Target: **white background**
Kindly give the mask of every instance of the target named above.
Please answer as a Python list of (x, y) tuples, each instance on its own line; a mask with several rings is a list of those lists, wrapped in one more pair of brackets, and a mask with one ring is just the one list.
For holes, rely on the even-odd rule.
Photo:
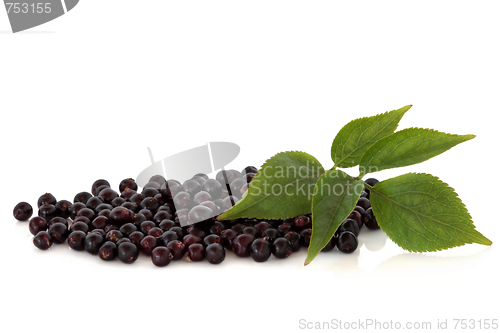
[[(262, 332), (301, 331), (299, 321), (362, 320), (431, 321), (435, 331), (437, 320), (448, 320), (448, 330), (454, 329), (453, 319), (499, 319), (498, 189), (498, 120), (500, 7), (496, 1), (166, 1), (84, 0), (66, 16), (23, 33), (12, 35), (6, 13), (0, 9), (0, 89), (2, 178), (1, 205), (2, 240), (0, 331), (55, 332), (126, 331), (185, 331)], [(469, 210), (479, 231), (492, 240), (493, 246), (470, 245), (437, 253), (413, 254), (401, 250), (381, 232), (362, 231), (361, 246), (354, 254), (320, 253), (310, 266), (304, 267), (305, 249), (285, 260), (273, 259), (261, 264), (229, 254), (222, 264), (174, 262), (162, 269), (154, 267), (145, 256), (132, 265), (104, 262), (88, 254), (75, 252), (62, 244), (42, 253), (33, 246), (27, 223), (15, 222), (11, 210), (19, 200), (36, 204), (37, 197), (49, 190), (59, 199), (72, 199), (77, 192), (89, 190), (94, 179), (107, 178), (115, 188), (122, 178), (134, 177), (150, 163), (146, 147), (152, 147), (155, 158), (159, 159), (209, 141), (229, 141), (241, 145), (241, 155), (227, 167), (241, 169), (247, 165), (259, 166), (278, 151), (303, 150), (315, 156), (327, 167), (331, 167), (330, 146), (337, 131), (350, 120), (402, 107), (413, 103), (399, 127), (428, 127), (455, 134), (477, 134), (477, 138), (420, 165), (382, 172), (375, 177), (382, 179), (412, 171), (432, 173), (455, 188)]]

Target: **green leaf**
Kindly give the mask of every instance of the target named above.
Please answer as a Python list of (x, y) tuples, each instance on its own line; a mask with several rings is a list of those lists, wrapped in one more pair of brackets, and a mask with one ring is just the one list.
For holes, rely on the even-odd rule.
[(477, 231), (465, 206), (452, 188), (432, 175), (420, 173), (411, 173), (383, 181), (375, 185), (369, 193), (373, 211), (379, 225), (391, 239), (403, 249), (414, 252), (423, 252), (436, 251), (472, 243), (491, 245), (492, 242)]
[(312, 156), (303, 152), (290, 151), (277, 154), (265, 162), (251, 182), (245, 197), (225, 213), (219, 216), (217, 220), (243, 218), (282, 219), (310, 213), (313, 190), (317, 180), (325, 171), (319, 162)]
[(440, 154), (458, 144), (469, 140), (475, 137), (475, 135), (456, 135), (444, 133), (429, 129), (415, 128), (410, 128), (399, 131), (380, 140), (370, 147), (362, 157), (359, 168), (362, 175), (370, 172), (379, 171), (386, 169), (401, 167), (420, 163)]
[(399, 109), (374, 116), (356, 119), (350, 122), (342, 128), (334, 139), (331, 149), (331, 155), (336, 167), (346, 168), (358, 165), (363, 155), (374, 143), (387, 136), (393, 133), (396, 129), (400, 120), (406, 112), (413, 106), (409, 105)]
[(364, 181), (354, 179), (342, 171), (338, 170), (330, 170), (321, 176), (316, 185), (312, 203), (313, 221), (312, 233), (305, 265), (309, 264), (333, 236), (339, 226), (349, 215), (353, 210), (357, 202), (364, 187)]

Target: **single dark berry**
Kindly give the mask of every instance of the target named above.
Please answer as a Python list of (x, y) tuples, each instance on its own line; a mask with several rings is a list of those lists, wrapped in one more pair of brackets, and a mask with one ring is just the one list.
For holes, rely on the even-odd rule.
[(358, 245), (358, 239), (352, 232), (346, 231), (340, 234), (337, 241), (337, 245), (339, 250), (344, 253), (351, 253), (355, 251)]
[(105, 185), (109, 187), (111, 186), (109, 182), (108, 181), (103, 179), (98, 179), (100, 180), (96, 180), (92, 185), (91, 189), (91, 193), (95, 196), (97, 195), (97, 189), (102, 186)]
[(29, 203), (25, 202), (20, 202), (14, 207), (13, 212), (14, 217), (19, 221), (25, 221), (29, 220), (33, 213), (33, 209), (31, 205)]
[(73, 222), (70, 228), (70, 233), (76, 231), (81, 231), (87, 234), (89, 230), (89, 226), (84, 222), (78, 221), (77, 222)]
[(80, 217), (77, 217), (73, 220), (72, 225), (73, 225), (78, 222), (79, 222), (86, 224), (90, 229), (91, 223), (91, 221), (87, 218), (82, 216), (78, 216)]
[(185, 209), (190, 209), (192, 204), (191, 196), (188, 192), (182, 191), (178, 193), (177, 193), (173, 200), (176, 210)]
[(125, 237), (120, 239), (116, 242), (117, 247), (118, 246), (122, 243), (126, 242), (130, 242), (132, 241), (128, 238)]
[(225, 250), (223, 246), (221, 244), (217, 243), (213, 243), (209, 245), (208, 245), (205, 250), (205, 257), (208, 262), (212, 264), (219, 264), (224, 261), (225, 257)]
[[(39, 208), (38, 212), (38, 216), (45, 218), (48, 221), (57, 216), (57, 214), (55, 206), (51, 204), (44, 204)], [(86, 206), (82, 204), (84, 207)]]
[(77, 214), (77, 216), (82, 216), (86, 217), (90, 220), (92, 221), (96, 216), (95, 212), (91, 209), (86, 207), (81, 209), (80, 209)]
[(212, 200), (220, 199), (221, 198), (222, 190), (222, 185), (217, 180), (211, 179), (207, 179), (209, 180), (206, 180), (202, 187), (202, 191), (203, 191), (209, 194)]
[(197, 244), (202, 244), (203, 242), (201, 238), (197, 236), (191, 234), (187, 234), (187, 235), (183, 237), (182, 241), (186, 247), (186, 248), (190, 246), (192, 244), (199, 243)]
[(144, 214), (139, 213), (135, 213), (132, 217), (132, 219), (131, 223), (133, 223), (139, 230), (141, 223), (147, 220), (147, 219)]
[(125, 200), (130, 201), (130, 198), (137, 193), (136, 190), (133, 190), (129, 188), (126, 188), (125, 190), (121, 192), (120, 197), (124, 198)]
[(352, 219), (356, 221), (358, 225), (358, 229), (362, 229), (361, 228), (363, 224), (363, 219), (361, 213), (356, 210), (353, 210), (349, 216), (348, 215), (347, 219)]
[(160, 238), (162, 236), (163, 232), (159, 227), (153, 227), (148, 231), (148, 235), (152, 236), (156, 238)]
[(149, 235), (147, 236), (146, 236), (141, 240), (139, 244), (140, 245), (139, 247), (142, 252), (147, 255), (151, 255), (152, 250), (158, 245), (157, 239), (154, 237)]
[(308, 216), (304, 215), (300, 215), (302, 216), (297, 216), (293, 221), (293, 228), (298, 232), (308, 228), (312, 228), (312, 225), (311, 220)]
[(131, 223), (127, 223), (120, 227), (119, 231), (121, 232), (124, 237), (128, 237), (131, 233), (138, 230), (136, 226), (135, 225)]
[(179, 238), (177, 234), (175, 232), (171, 231), (165, 231), (161, 236), (159, 240), (159, 243), (165, 245), (169, 243), (170, 241), (175, 240), (179, 240)]
[(169, 219), (164, 219), (166, 220), (161, 221), (159, 225), (159, 226), (163, 231), (167, 231), (171, 228), (175, 226), (175, 222)]
[(130, 264), (136, 261), (139, 255), (139, 252), (137, 246), (130, 242), (124, 242), (119, 245), (117, 251), (118, 249), (118, 258), (121, 262)]
[(117, 207), (122, 205), (127, 202), (124, 198), (120, 197), (118, 197), (114, 199), (111, 202), (111, 204), (113, 207)]
[(212, 244), (220, 244), (221, 242), (221, 240), (219, 236), (215, 234), (211, 234), (203, 238), (203, 244), (206, 246), (208, 246)]
[(256, 238), (260, 237), (261, 233), (259, 230), (254, 227), (249, 226), (244, 228), (241, 233), (244, 234), (250, 234), (254, 236)]
[(321, 252), (329, 252), (334, 249), (337, 243), (337, 236), (334, 235), (329, 241), (321, 250)]
[(284, 237), (280, 237), (275, 240), (272, 245), (271, 248), (273, 254), (276, 258), (283, 259), (291, 255), (292, 251), (292, 246), (290, 242), (285, 238)]
[(157, 211), (154, 215), (152, 219), (152, 221), (156, 223), (158, 225), (164, 220), (170, 219), (174, 217), (168, 212), (169, 211), (163, 210), (161, 211)]
[(254, 174), (258, 173), (258, 169), (254, 166), (248, 166), (244, 168), (241, 173), (244, 175), (245, 174), (254, 173)]
[(158, 204), (157, 200), (152, 197), (146, 197), (139, 205), (142, 211), (142, 209), (146, 209), (154, 213), (159, 206), (159, 202)]
[(198, 262), (199, 261), (203, 261), (206, 253), (205, 248), (202, 244), (196, 243), (189, 245), (187, 248), (186, 256), (186, 260)]
[(252, 181), (256, 174), (254, 173), (248, 173), (244, 175), (243, 174), (242, 179), (248, 184)]
[(186, 249), (185, 244), (178, 240), (173, 240), (168, 243), (167, 243), (166, 247), (170, 250), (173, 255), (172, 261), (173, 260), (178, 260), (182, 259), (186, 251)]
[(311, 235), (312, 233), (312, 229), (308, 228), (309, 229), (305, 229), (300, 232), (301, 239), (301, 243), (303, 247), (309, 247)]
[[(81, 209), (87, 208), (86, 204), (79, 202), (75, 203), (73, 203), (69, 208), (69, 213), (71, 218), (74, 220), (78, 213)], [(97, 211), (97, 208), (96, 209)]]
[(257, 262), (263, 262), (268, 260), (272, 252), (270, 243), (262, 238), (258, 238), (252, 243), (250, 249), (250, 253), (253, 259)]
[(208, 192), (204, 191), (199, 191), (201, 192), (196, 193), (193, 198), (193, 205), (198, 205), (203, 202), (207, 201), (211, 201), (212, 199), (211, 195)]
[(284, 235), (284, 239), (285, 237), (290, 243), (292, 247), (292, 251), (294, 252), (299, 251), (302, 245), (301, 244), (300, 236), (297, 232), (291, 231), (290, 231)]
[(282, 237), (280, 233), (277, 229), (271, 228), (270, 228), (263, 231), (261, 237), (266, 238), (266, 240), (273, 244), (276, 239)]
[(371, 207), (371, 204), (369, 199), (360, 197), (357, 203), (357, 206), (359, 206), (366, 210)]
[(337, 231), (339, 234), (345, 231), (351, 231), (354, 235), (358, 236), (359, 232), (358, 222), (352, 219), (346, 219), (339, 227)]
[(134, 215), (134, 213), (130, 210), (124, 207), (119, 206), (121, 207), (116, 207), (112, 209), (109, 218), (109, 223), (113, 224), (119, 227), (120, 227), (125, 224), (128, 223), (132, 222), (132, 219)]
[(370, 179), (366, 179), (365, 182), (366, 183), (369, 185), (373, 187), (374, 186), (378, 183), (379, 183), (379, 180), (378, 180), (374, 178), (368, 178)]
[(49, 227), (48, 232), (52, 238), (53, 242), (57, 244), (61, 244), (65, 242), (69, 234), (69, 230), (68, 230), (67, 226), (61, 223), (56, 223)]
[(90, 232), (92, 233), (87, 234), (85, 240), (85, 251), (93, 255), (98, 254), (98, 252), (100, 248), (104, 243), (105, 242), (105, 238), (100, 233), (94, 232)]
[(38, 216), (32, 217), (29, 223), (29, 231), (34, 235), (41, 231), (45, 231), (48, 229), (48, 225), (47, 221), (43, 218)]
[(70, 233), (67, 239), (68, 244), (71, 249), (78, 251), (82, 251), (85, 249), (85, 245), (86, 233), (80, 230), (77, 230)]
[[(240, 257), (246, 257), (250, 256), (250, 247), (253, 242), (255, 239), (254, 235), (248, 234), (239, 234), (232, 242), (232, 249), (235, 254)], [(267, 229), (270, 230), (272, 229)]]
[(41, 250), (45, 250), (49, 249), (52, 245), (52, 237), (45, 231), (41, 231), (35, 235), (33, 239), (33, 243), (37, 248)]
[(260, 233), (261, 235), (263, 231), (267, 229), (272, 228), (272, 227), (269, 223), (265, 222), (260, 222), (254, 225), (254, 227), (260, 232), (259, 236), (260, 238)]
[(87, 192), (81, 192), (77, 194), (76, 194), (73, 201), (74, 203), (76, 202), (80, 202), (86, 204), (89, 199), (93, 197), (93, 196), (91, 193)]
[(96, 233), (102, 236), (104, 240), (105, 240), (105, 238), (107, 233), (102, 229), (94, 229), (89, 233)]
[(110, 204), (115, 198), (119, 197), (119, 194), (117, 192), (110, 188), (105, 188), (99, 192), (99, 197), (101, 197), (104, 202)]
[(139, 209), (139, 214), (143, 214), (146, 218), (146, 220), (151, 221), (152, 221), (152, 220), (154, 216), (152, 212), (148, 209), (141, 209), (140, 211)]
[(107, 217), (103, 216), (98, 216), (91, 222), (90, 227), (92, 229), (105, 229), (106, 225), (108, 225), (109, 221), (109, 220)]
[[(114, 207), (112, 205), (104, 203), (103, 203), (101, 204), (100, 204), (95, 208), (95, 212), (100, 215), (101, 212), (106, 210), (111, 211)], [(108, 218), (110, 217), (108, 216), (107, 216)]]
[(138, 186), (134, 179), (130, 178), (128, 178), (122, 180), (119, 185), (119, 191), (123, 193), (127, 188), (131, 190), (137, 191), (138, 187)]
[(56, 209), (56, 215), (61, 217), (66, 218), (70, 217), (70, 208), (72, 204), (70, 201), (66, 200), (60, 200), (54, 205)]
[(158, 246), (152, 251), (151, 256), (152, 261), (155, 266), (160, 267), (164, 267), (168, 265), (171, 261), (173, 259), (173, 255), (171, 251), (166, 247), (162, 246)]
[(116, 243), (118, 240), (124, 237), (122, 233), (120, 231), (116, 230), (112, 230), (108, 232), (107, 232), (106, 236), (106, 240), (109, 241)]
[(151, 187), (147, 187), (146, 189), (145, 187), (141, 193), (145, 198), (153, 198), (157, 195), (160, 194), (159, 190), (155, 188)]
[(138, 246), (139, 246), (140, 242), (144, 237), (146, 235), (140, 231), (135, 231), (130, 234), (129, 235), (128, 237), (132, 243)]
[(99, 258), (105, 261), (110, 261), (114, 260), (117, 256), (118, 248), (116, 244), (114, 242), (110, 241), (106, 241), (100, 248), (98, 252), (98, 254)]
[(44, 205), (46, 204), (55, 205), (57, 202), (56, 198), (50, 193), (46, 193), (42, 195), (41, 195), (37, 201), (37, 207), (39, 208)]
[(154, 182), (160, 184), (160, 185), (165, 183), (166, 182), (166, 178), (165, 180), (164, 176), (160, 175), (156, 175), (152, 176), (149, 180), (149, 182)]
[(130, 197), (129, 201), (137, 204), (138, 206), (146, 197), (140, 193), (136, 193)]
[(173, 227), (168, 231), (172, 231), (176, 233), (177, 233), (177, 234), (180, 240), (181, 239), (188, 233), (182, 228), (177, 226), (174, 227)]
[(373, 212), (372, 208), (371, 207), (366, 210), (366, 214), (363, 220), (364, 224), (368, 229), (372, 230), (376, 230), (380, 229), (380, 228), (374, 215)]
[(116, 226), (111, 224), (107, 224), (104, 229), (104, 230), (106, 233), (106, 234), (111, 231), (119, 231), (119, 228)]
[(159, 183), (153, 181), (149, 181), (151, 182), (146, 183), (143, 188), (145, 189), (143, 190), (148, 189), (154, 189), (159, 191), (159, 190), (161, 186)]
[(284, 235), (290, 231), (292, 230), (292, 223), (288, 222), (284, 222), (278, 226), (277, 230), (283, 235)]
[(232, 244), (233, 240), (237, 237), (239, 233), (232, 229), (226, 229), (222, 231), (221, 236), (221, 243), (226, 249), (231, 250), (232, 248)]
[[(166, 204), (163, 203), (159, 208), (158, 206), (157, 213), (161, 211), (165, 211), (172, 215), (172, 208)], [(155, 199), (159, 200), (158, 198), (160, 197), (155, 196)]]
[(92, 197), (86, 201), (86, 207), (94, 211), (95, 212), (98, 206), (102, 204), (104, 202), (98, 197)]
[(69, 225), (66, 219), (61, 217), (57, 217), (57, 216), (53, 218), (48, 222), (48, 228), (50, 228), (53, 224), (57, 223), (61, 223), (65, 225), (68, 229)]
[(245, 227), (246, 229), (246, 225), (245, 225), (241, 223), (237, 223), (235, 224), (230, 228), (233, 230), (238, 233), (241, 233), (242, 232)]
[(224, 229), (224, 224), (223, 224), (220, 222), (217, 221), (213, 223), (213, 224), (209, 229), (210, 234), (219, 235), (219, 237)]
[(140, 226), (139, 230), (146, 235), (148, 234), (149, 230), (157, 226), (156, 225), (154, 222), (150, 221), (145, 221), (141, 223)]
[(361, 197), (369, 199), (370, 195), (368, 191), (367, 193), (367, 190), (363, 190), (360, 196)]
[(94, 195), (99, 196), (101, 192), (105, 189), (110, 189), (110, 186), (106, 185), (101, 185), (103, 186), (98, 187), (96, 191), (96, 194)]
[(199, 192), (201, 191), (201, 184), (194, 180), (188, 180), (184, 182), (181, 188), (181, 191), (187, 192), (190, 196), (192, 198)]

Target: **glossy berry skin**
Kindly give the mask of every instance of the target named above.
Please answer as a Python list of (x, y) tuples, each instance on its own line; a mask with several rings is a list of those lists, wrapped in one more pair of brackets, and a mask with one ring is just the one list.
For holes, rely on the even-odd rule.
[(196, 243), (195, 244), (191, 244), (187, 249), (186, 255), (186, 259), (189, 261), (195, 261), (193, 262), (203, 261), (205, 258), (206, 251), (204, 246), (202, 244)]
[(54, 205), (56, 209), (56, 214), (61, 217), (66, 218), (70, 217), (70, 208), (72, 204), (70, 201), (66, 200), (60, 200)]
[(186, 248), (195, 243), (202, 244), (203, 242), (201, 238), (197, 236), (191, 234), (187, 234), (189, 235), (184, 236), (182, 240), (182, 241), (186, 247)]
[(48, 232), (52, 238), (53, 242), (57, 244), (61, 244), (65, 242), (69, 234), (69, 230), (68, 230), (67, 226), (61, 223), (56, 223), (49, 227)]
[(371, 204), (369, 199), (360, 197), (357, 203), (357, 206), (359, 206), (366, 210), (371, 207)]
[[(72, 204), (69, 208), (69, 213), (71, 218), (74, 220), (78, 213), (81, 209), (87, 208), (86, 204), (79, 202)], [(97, 208), (96, 209), (97, 211)]]
[(172, 231), (174, 232), (178, 235), (179, 239), (181, 239), (187, 234), (185, 230), (183, 228), (176, 226), (174, 227), (173, 227), (168, 231)]
[(138, 230), (136, 226), (135, 225), (131, 223), (127, 223), (120, 227), (119, 231), (121, 232), (124, 237), (128, 237), (131, 233)]
[(232, 249), (235, 254), (240, 257), (246, 257), (250, 256), (250, 248), (255, 238), (253, 235), (249, 234), (239, 234), (232, 242)]
[(117, 192), (110, 188), (105, 188), (99, 192), (99, 197), (101, 197), (104, 202), (110, 204), (115, 198), (119, 197), (119, 194)]
[(288, 222), (284, 222), (278, 226), (277, 229), (282, 235), (284, 235), (290, 231), (292, 231), (292, 224)]
[(199, 205), (194, 207), (189, 211), (188, 216), (188, 217), (190, 224), (194, 224), (200, 222), (205, 221), (212, 218), (213, 217), (213, 213), (211, 209), (205, 206), (204, 206)]
[(292, 251), (294, 252), (299, 251), (302, 246), (301, 243), (300, 236), (297, 232), (291, 231), (290, 231), (284, 235), (284, 239), (285, 238), (289, 241), (292, 246)]
[(162, 184), (160, 188), (160, 192), (162, 196), (165, 201), (172, 201), (176, 194), (181, 191), (181, 185), (176, 181), (172, 180), (168, 180), (166, 183)]
[(164, 232), (169, 230), (176, 225), (175, 222), (169, 219), (164, 219), (166, 220), (161, 221), (159, 225), (159, 228), (163, 230)]
[(130, 178), (128, 178), (122, 180), (119, 185), (119, 190), (120, 192), (124, 192), (126, 188), (129, 188), (130, 190), (137, 191), (138, 187), (138, 186), (134, 179)]
[(208, 192), (204, 191), (199, 191), (201, 192), (196, 193), (193, 198), (193, 205), (198, 205), (203, 202), (207, 201), (211, 201), (212, 199), (211, 195)]
[(273, 243), (271, 247), (272, 252), (275, 257), (279, 259), (283, 259), (291, 255), (292, 251), (292, 246), (290, 242), (285, 238), (281, 237), (276, 239)]
[(128, 223), (132, 222), (132, 219), (134, 215), (132, 211), (124, 207), (119, 206), (121, 207), (116, 207), (112, 209), (109, 218), (109, 223), (113, 224), (119, 227), (120, 227), (125, 224)]
[(48, 229), (48, 225), (46, 220), (45, 219), (41, 217), (36, 216), (32, 218), (31, 219), (29, 223), (29, 230), (31, 234), (35, 235), (39, 232), (41, 231), (45, 231)]
[(171, 251), (166, 247), (162, 246), (159, 246), (154, 249), (151, 254), (152, 263), (156, 266), (159, 267), (164, 267), (168, 265), (171, 261), (173, 259), (173, 255)]
[(118, 248), (116, 244), (114, 242), (110, 241), (106, 241), (100, 248), (98, 252), (98, 254), (99, 258), (105, 261), (110, 261), (114, 260), (117, 256)]
[(224, 224), (223, 224), (220, 222), (217, 221), (213, 223), (213, 224), (209, 229), (210, 234), (218, 235), (220, 236), (222, 232), (225, 228), (224, 229)]
[(73, 201), (74, 203), (76, 202), (80, 202), (86, 204), (89, 199), (93, 197), (93, 196), (91, 193), (87, 192), (81, 192), (77, 194), (76, 194)]
[(122, 243), (126, 242), (130, 242), (132, 241), (128, 238), (125, 237), (120, 239), (116, 242), (117, 247), (118, 246)]
[(264, 262), (268, 260), (271, 255), (272, 252), (270, 243), (262, 238), (258, 238), (251, 244), (250, 251), (251, 257), (257, 262)]
[(140, 208), (149, 210), (154, 213), (159, 206), (159, 205), (158, 201), (152, 197), (146, 197), (139, 205)]
[(242, 232), (245, 227), (246, 229), (246, 225), (245, 225), (241, 223), (237, 223), (235, 224), (230, 228), (233, 230), (238, 233), (241, 233)]
[(117, 207), (122, 205), (127, 202), (124, 198), (120, 197), (118, 197), (116, 198), (111, 201), (111, 205), (114, 207)]
[(308, 216), (302, 215), (301, 216), (297, 216), (293, 221), (293, 228), (298, 232), (308, 228), (312, 228), (312, 225), (311, 220)]
[(96, 233), (101, 235), (104, 239), (105, 241), (106, 233), (103, 229), (94, 229), (89, 233)]
[(358, 245), (358, 240), (356, 236), (352, 233), (348, 231), (345, 231), (339, 235), (337, 242), (337, 246), (340, 251), (344, 253), (351, 253), (355, 251)]
[(78, 230), (76, 231), (71, 232), (67, 239), (68, 244), (71, 249), (78, 251), (83, 251), (85, 248), (85, 243), (86, 233)]
[(106, 237), (105, 237), (107, 241), (110, 241), (115, 243), (120, 239), (124, 237), (122, 233), (120, 231), (116, 230), (112, 230), (108, 232), (107, 231)]
[(105, 189), (110, 189), (110, 186), (106, 185), (101, 185), (103, 186), (98, 187), (96, 191), (96, 196), (99, 196), (101, 192)]
[(261, 233), (265, 230), (273, 227), (268, 223), (266, 222), (260, 222), (256, 224), (255, 223), (254, 228), (255, 228)]
[(146, 236), (141, 240), (139, 244), (140, 245), (139, 247), (142, 252), (147, 255), (151, 255), (152, 252), (154, 248), (158, 245), (157, 240), (155, 237), (151, 236), (147, 235), (149, 236)]
[(329, 241), (321, 250), (321, 252), (329, 252), (334, 249), (337, 243), (337, 237), (334, 235)]
[(182, 192), (177, 193), (173, 200), (176, 210), (185, 209), (190, 209), (192, 205), (191, 195), (184, 191), (180, 191)]
[(139, 246), (140, 242), (144, 237), (144, 233), (143, 233), (140, 231), (135, 231), (130, 234), (129, 235), (128, 237), (132, 243), (138, 246)]
[(189, 193), (191, 198), (195, 198), (194, 197), (197, 193), (201, 191), (201, 186), (197, 181), (193, 180), (188, 180), (184, 182), (181, 188), (182, 191)]
[(378, 180), (374, 178), (368, 178), (370, 179), (366, 179), (365, 182), (366, 183), (369, 185), (373, 187), (374, 186), (378, 183), (379, 183), (379, 180)]
[(152, 176), (149, 180), (149, 182), (154, 182), (159, 184), (160, 185), (165, 183), (166, 181), (166, 179), (161, 175), (156, 175)]
[(247, 185), (247, 182), (241, 178), (240, 178), (233, 180), (230, 185), (230, 191), (231, 195), (241, 198), (241, 194), (240, 189), (245, 185)]
[(50, 193), (46, 193), (39, 197), (39, 198), (37, 201), (37, 207), (39, 208), (44, 205), (47, 204), (55, 205), (57, 202), (56, 198)]
[(210, 195), (212, 201), (213, 200), (220, 199), (222, 194), (222, 185), (217, 180), (211, 179), (209, 179), (205, 181), (205, 182), (202, 186), (202, 190)]
[(69, 226), (67, 220), (63, 218), (59, 217), (55, 216), (57, 217), (52, 218), (48, 223), (48, 228), (50, 228), (53, 224), (57, 223), (61, 223), (65, 225), (67, 227)]
[(167, 220), (172, 218), (172, 216), (169, 212), (165, 210), (160, 210), (162, 211), (157, 211), (152, 220), (154, 222), (158, 225), (164, 220)]
[(75, 231), (81, 231), (85, 233), (86, 235), (89, 231), (89, 226), (84, 222), (79, 221), (77, 222), (73, 222), (70, 228), (70, 233), (74, 232)]
[(359, 232), (358, 222), (352, 219), (346, 219), (339, 227), (337, 231), (339, 234), (345, 231), (350, 231), (356, 236), (358, 236)]
[(88, 219), (92, 221), (96, 216), (95, 212), (93, 210), (86, 207), (84, 208), (83, 208), (77, 213), (77, 217), (79, 216), (83, 216), (88, 218)]
[(255, 174), (258, 173), (258, 169), (254, 166), (248, 166), (244, 168), (241, 173), (244, 175), (247, 174), (251, 173)]
[(257, 229), (254, 227), (249, 226), (244, 228), (241, 233), (244, 234), (250, 234), (257, 238), (261, 235), (261, 232)]
[(362, 229), (361, 228), (363, 225), (363, 219), (361, 213), (356, 210), (353, 210), (349, 216), (348, 215), (347, 219), (352, 219), (356, 221), (358, 225), (358, 229)]
[(273, 228), (270, 228), (263, 231), (262, 236), (264, 238), (272, 244), (277, 238), (281, 237), (281, 235), (278, 230)]
[(226, 229), (221, 232), (221, 243), (226, 249), (231, 250), (232, 248), (232, 243), (235, 237), (236, 238), (237, 237), (239, 233), (232, 229)]
[(377, 222), (375, 216), (374, 216), (372, 208), (368, 208), (366, 211), (366, 214), (363, 220), (363, 222), (366, 227), (371, 230), (376, 230), (380, 229), (380, 227)]
[(45, 250), (49, 249), (52, 245), (53, 244), (52, 237), (45, 231), (39, 231), (41, 232), (37, 233), (33, 239), (33, 243), (37, 248), (41, 250)]
[(103, 179), (98, 179), (100, 180), (96, 180), (92, 185), (91, 189), (91, 193), (95, 196), (97, 195), (97, 189), (102, 186), (105, 185), (109, 187), (111, 186), (109, 182), (108, 181)]
[(171, 231), (168, 231), (163, 233), (159, 240), (159, 244), (166, 245), (171, 241), (175, 240), (179, 240), (179, 238), (177, 234), (175, 232)]
[(185, 245), (181, 241), (175, 240), (174, 241), (170, 241), (166, 246), (171, 252), (173, 256), (172, 260), (178, 260), (182, 259), (186, 251), (186, 249)]
[(94, 211), (95, 212), (98, 206), (102, 204), (103, 202), (100, 198), (96, 197), (92, 197), (86, 201), (86, 207)]
[(13, 216), (19, 221), (25, 221), (29, 220), (33, 213), (33, 209), (31, 205), (29, 203), (25, 202), (20, 202), (14, 207), (13, 212)]
[(148, 235), (152, 236), (156, 238), (160, 238), (162, 236), (163, 232), (160, 228), (156, 227), (152, 227), (148, 232)]
[[(38, 211), (38, 216), (45, 218), (48, 221), (57, 216), (57, 214), (55, 206), (51, 204), (45, 204), (41, 206)], [(82, 204), (84, 207), (86, 206)]]
[(130, 198), (137, 193), (136, 190), (131, 190), (130, 188), (126, 188), (125, 190), (121, 192), (120, 197), (124, 198), (125, 200), (130, 201)]
[(224, 261), (226, 253), (224, 248), (221, 244), (217, 243), (213, 243), (213, 244), (208, 245), (205, 250), (205, 257), (208, 262), (212, 264), (219, 264)]
[(204, 238), (203, 239), (203, 244), (206, 246), (208, 246), (212, 244), (220, 244), (221, 242), (221, 240), (219, 236), (215, 234), (210, 234), (212, 235), (209, 235)]
[(156, 225), (154, 222), (150, 221), (145, 221), (140, 224), (140, 231), (146, 235), (148, 234), (149, 230), (157, 226)]
[(139, 255), (139, 251), (137, 247), (133, 243), (129, 242), (125, 242), (118, 245), (117, 251), (118, 253), (117, 255), (119, 260), (124, 263), (130, 264), (136, 261)]
[(107, 217), (103, 216), (98, 216), (92, 221), (90, 225), (91, 229), (104, 229), (109, 222), (109, 220)]
[(94, 232), (87, 234), (87, 235), (85, 239), (85, 251), (93, 255), (98, 254), (100, 247), (104, 244), (105, 240), (105, 238), (99, 233)]
[(308, 228), (310, 229), (305, 229), (300, 232), (301, 239), (301, 243), (303, 247), (309, 247), (311, 235), (312, 233), (312, 229)]

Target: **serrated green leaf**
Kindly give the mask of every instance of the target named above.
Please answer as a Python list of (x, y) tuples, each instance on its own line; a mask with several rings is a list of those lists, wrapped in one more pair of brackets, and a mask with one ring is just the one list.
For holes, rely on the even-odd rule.
[(444, 133), (429, 129), (417, 128), (409, 128), (397, 132), (386, 137), (380, 140), (371, 146), (362, 157), (359, 168), (362, 175), (372, 172), (393, 168), (407, 166), (423, 162), (448, 150), (458, 144), (469, 140), (475, 137), (474, 135), (456, 135)]
[(313, 190), (317, 180), (325, 171), (316, 158), (304, 152), (290, 151), (280, 153), (267, 160), (250, 183), (246, 196), (230, 209), (217, 218), (220, 220), (243, 218), (282, 219), (310, 213)]
[(380, 182), (369, 193), (373, 211), (379, 225), (391, 239), (403, 249), (414, 252), (423, 252), (436, 251), (472, 243), (491, 245), (491, 241), (477, 231), (465, 206), (452, 188), (433, 175), (410, 173)]
[(331, 152), (332, 159), (336, 167), (346, 168), (358, 165), (363, 155), (374, 143), (391, 134), (396, 130), (400, 120), (406, 112), (413, 106), (409, 105), (402, 108), (373, 116), (356, 119), (350, 122), (341, 129), (332, 143)]
[(320, 177), (316, 185), (312, 203), (313, 221), (312, 233), (305, 265), (309, 264), (333, 236), (340, 225), (349, 215), (353, 210), (357, 202), (364, 187), (364, 181), (360, 180), (356, 180), (342, 171), (338, 170), (330, 170)]

